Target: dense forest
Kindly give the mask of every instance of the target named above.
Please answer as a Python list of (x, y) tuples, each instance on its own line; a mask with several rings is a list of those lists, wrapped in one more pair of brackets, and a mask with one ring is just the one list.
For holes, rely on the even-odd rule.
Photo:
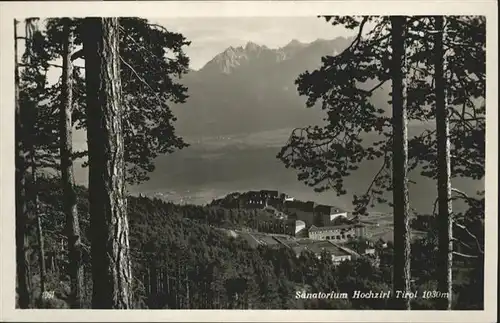
[[(176, 205), (157, 199), (129, 196), (126, 187), (149, 180), (156, 158), (188, 146), (176, 133), (170, 103), (180, 104), (189, 98), (181, 77), (188, 72), (189, 59), (181, 49), (190, 43), (184, 36), (141, 18), (48, 18), (40, 30), (38, 17), (15, 22), (16, 156), (16, 234), (17, 306), (21, 308), (45, 307), (111, 309), (147, 308), (274, 309), (293, 308), (372, 309), (483, 309), (484, 277), (484, 191), (470, 196), (452, 187), (454, 177), (484, 179), (485, 147), (485, 18), (460, 16), (413, 17), (399, 16), (326, 17), (321, 19), (357, 32), (350, 45), (338, 55), (322, 57), (319, 69), (299, 75), (296, 82), (299, 94), (306, 96), (308, 108), (320, 106), (325, 112), (325, 124), (295, 129), (277, 157), (286, 167), (298, 171), (297, 179), (319, 192), (333, 189), (339, 196), (348, 193), (343, 181), (366, 159), (382, 162), (365, 194), (354, 196), (355, 216), (367, 214), (367, 205), (390, 204), (394, 213), (394, 245), (377, 242), (378, 266), (363, 257), (334, 265), (330, 257), (305, 252), (298, 256), (289, 248), (251, 247), (245, 240), (232, 236), (228, 230), (249, 227), (260, 211), (215, 206)], [(433, 214), (420, 214), (410, 221), (409, 171), (421, 165), (423, 176), (436, 180), (436, 198)], [(353, 298), (353, 291), (436, 292), (442, 296), (434, 298)], [(372, 104), (370, 97), (380, 86), (391, 83), (390, 113)], [(297, 291), (334, 291), (350, 294), (348, 299), (296, 299)], [(83, 158), (90, 174), (87, 188), (75, 185), (73, 163)], [(72, 136), (75, 128), (87, 131), (87, 151), (74, 151)], [(434, 125), (416, 137), (408, 138), (408, 124), (411, 120)], [(61, 70), (61, 78), (54, 84), (47, 84), (48, 68)], [(459, 199), (469, 207), (464, 213), (454, 212), (452, 203)], [(426, 237), (411, 241), (411, 229), (427, 232)], [(378, 140), (367, 144), (361, 136), (367, 134)], [(23, 54), (19, 56), (18, 41), (24, 40)], [(24, 36), (17, 35), (19, 25), (24, 25)], [(366, 81), (376, 82), (374, 88), (366, 88)], [(354, 241), (351, 248), (358, 248), (363, 241)], [(367, 25), (374, 26), (368, 33), (363, 31)]]
[[(375, 245), (380, 258), (380, 265), (376, 266), (363, 258), (334, 266), (329, 257), (325, 257), (321, 260), (311, 253), (305, 253), (298, 257), (287, 247), (275, 248), (264, 246), (253, 249), (244, 239), (232, 237), (225, 229), (245, 227), (243, 219), (252, 217), (253, 210), (225, 209), (211, 206), (177, 205), (157, 199), (128, 196), (128, 206), (132, 271), (134, 275), (133, 290), (133, 308), (234, 309), (384, 309), (388, 307), (388, 299), (295, 299), (296, 291), (341, 291), (351, 295), (354, 290), (366, 292), (391, 290), (392, 244), (383, 249), (381, 241)], [(67, 273), (68, 261), (66, 238), (62, 234), (65, 224), (62, 200), (62, 190), (56, 177), (39, 177), (39, 202), (43, 223), (47, 265), (46, 290), (54, 292), (54, 298), (36, 306), (55, 308), (69, 308), (70, 279)], [(482, 263), (474, 259), (466, 262), (457, 263), (455, 287), (456, 293), (456, 309), (482, 309), (482, 299), (474, 295), (482, 295)], [(435, 289), (435, 244), (429, 239), (421, 239), (413, 243), (412, 276), (419, 292)], [(84, 277), (83, 308), (91, 308), (91, 296), (92, 292), (88, 190), (84, 187), (76, 187), (84, 250)], [(36, 236), (36, 224), (29, 227), (31, 282), (33, 300), (40, 292), (40, 275)], [(418, 298), (412, 304), (413, 309), (435, 309), (435, 300)], [(415, 226), (434, 226), (423, 217)], [(359, 242), (352, 242), (354, 250)]]

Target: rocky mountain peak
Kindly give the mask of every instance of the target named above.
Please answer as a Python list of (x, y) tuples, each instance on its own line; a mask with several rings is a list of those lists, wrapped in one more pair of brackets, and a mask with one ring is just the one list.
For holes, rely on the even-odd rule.
[(245, 51), (256, 51), (262, 48), (262, 47), (253, 42), (249, 41), (246, 45), (245, 47)]
[(302, 47), (307, 45), (303, 43), (296, 39), (292, 39), (286, 46), (284, 46), (285, 48), (290, 47)]
[(303, 43), (296, 39), (292, 39), (288, 44), (281, 48), (275, 49), (271, 49), (251, 41), (247, 42), (244, 46), (235, 47), (231, 46), (221, 53), (216, 56), (200, 70), (216, 73), (231, 74), (237, 69), (250, 64), (255, 67), (273, 63), (277, 63), (291, 59), (300, 52), (307, 51), (311, 51), (310, 55), (314, 57), (320, 57), (326, 54), (331, 54), (333, 48), (340, 46), (344, 48), (345, 44), (337, 44), (339, 38), (332, 40), (318, 39), (310, 43)]

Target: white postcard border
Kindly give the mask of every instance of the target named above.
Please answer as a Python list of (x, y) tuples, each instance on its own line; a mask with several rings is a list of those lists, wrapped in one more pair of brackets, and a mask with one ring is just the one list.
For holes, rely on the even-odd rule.
[[(21, 321), (25, 322), (46, 321), (64, 322), (77, 321), (101, 322), (106, 321), (152, 322), (167, 321), (192, 322), (196, 321), (295, 322), (362, 322), (366, 321), (397, 322), (493, 322), (496, 318), (497, 301), (498, 191), (498, 110), (494, 108), (498, 101), (498, 7), (496, 1), (382, 1), (378, 0), (364, 1), (343, 1), (164, 1), (112, 1), (106, 2), (94, 1), (84, 2), (74, 1), (0, 2), (0, 70), (1, 74), (0, 83), (0, 212), (0, 320), (5, 321)], [(248, 17), (255, 16), (270, 17), (315, 16), (320, 14), (345, 15), (437, 15), (483, 15), (487, 17), (487, 81), (486, 174), (485, 178), (486, 196), (485, 286), (484, 311), (419, 311), (359, 310), (42, 310), (14, 310), (15, 271), (14, 172), (14, 70), (13, 19), (26, 17), (91, 16), (133, 16), (166, 18), (171, 17)]]

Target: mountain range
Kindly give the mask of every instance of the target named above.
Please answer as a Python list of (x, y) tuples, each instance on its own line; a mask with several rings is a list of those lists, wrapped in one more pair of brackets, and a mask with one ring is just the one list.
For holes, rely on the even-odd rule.
[(173, 111), (177, 118), (176, 127), (181, 136), (194, 137), (249, 133), (284, 128), (290, 128), (321, 123), (324, 112), (319, 109), (305, 109), (305, 99), (299, 96), (294, 82), (300, 74), (308, 70), (313, 70), (321, 66), (321, 57), (339, 53), (351, 43), (349, 38), (339, 37), (331, 40), (319, 39), (310, 43), (302, 43), (297, 40), (293, 40), (283, 47), (275, 49), (249, 42), (244, 46), (229, 48), (217, 55), (199, 70), (189, 72), (181, 81), (188, 89), (189, 98), (186, 103), (174, 106)]

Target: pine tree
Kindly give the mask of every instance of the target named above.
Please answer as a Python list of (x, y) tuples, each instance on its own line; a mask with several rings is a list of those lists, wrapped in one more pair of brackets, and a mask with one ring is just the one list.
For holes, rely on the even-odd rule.
[(126, 309), (131, 307), (131, 286), (132, 278), (129, 255), (128, 221), (124, 188), (125, 177), (123, 127), (123, 111), (121, 93), (119, 45), (119, 26), (117, 18), (86, 18), (84, 25), (84, 53), (86, 62), (85, 69), (87, 100), (87, 133), (89, 157), (89, 194), (91, 225), (91, 241), (93, 290), (92, 307), (104, 309)]
[[(126, 183), (136, 184), (149, 179), (148, 174), (155, 169), (154, 160), (158, 155), (170, 153), (188, 146), (175, 132), (174, 123), (176, 119), (170, 108), (170, 103), (183, 103), (187, 98), (187, 89), (179, 81), (183, 74), (187, 73), (189, 60), (181, 48), (189, 43), (183, 35), (171, 32), (161, 26), (148, 22), (148, 19), (134, 18), (119, 18), (120, 39), (119, 44), (120, 73), (122, 80), (123, 101), (125, 118), (123, 124), (125, 148)], [(79, 68), (75, 68), (73, 99), (74, 103), (73, 126), (80, 130), (86, 130), (87, 126), (85, 110), (85, 99), (84, 80)], [(62, 32), (65, 19), (52, 18), (47, 20), (47, 40), (46, 49), (51, 61), (62, 56), (62, 44), (65, 38)], [(82, 45), (82, 19), (74, 17), (71, 21), (71, 29), (74, 35), (74, 48)], [(85, 157), (88, 153), (84, 150), (72, 153), (74, 159)], [(71, 59), (85, 58), (83, 51), (78, 50), (73, 53)], [(56, 101), (61, 86), (57, 84), (52, 87), (56, 94), (51, 100)]]
[[(394, 260), (393, 283), (394, 296), (397, 291), (406, 293), (410, 292), (410, 238), (409, 215), (408, 178), (408, 149), (406, 92), (405, 75), (406, 71), (405, 34), (406, 17), (402, 16), (392, 16), (391, 21), (392, 51), (391, 77), (392, 82), (393, 144), (393, 175), (394, 233)], [(397, 309), (410, 309), (410, 298), (395, 298), (395, 305)]]
[(18, 21), (14, 20), (15, 68), (15, 115), (16, 123), (15, 127), (16, 137), (16, 172), (15, 176), (16, 180), (16, 272), (17, 276), (18, 304), (20, 308), (25, 309), (30, 306), (29, 275), (27, 252), (28, 251), (26, 229), (27, 214), (26, 197), (26, 178), (25, 180), (27, 158), (26, 157), (24, 141), (25, 133), (22, 117), (25, 112), (21, 110), (20, 95), (20, 82), (18, 52), (18, 37), (17, 33), (18, 25)]
[(448, 297), (440, 299), (440, 308), (451, 310), (452, 300), (452, 270), (453, 250), (452, 229), (451, 170), (450, 153), (449, 124), (446, 97), (446, 79), (444, 73), (445, 69), (444, 65), (445, 53), (443, 49), (443, 40), (445, 24), (443, 16), (434, 16), (435, 29), (434, 38), (434, 58), (435, 80), (436, 116), (438, 180), (438, 227), (439, 235), (438, 239), (439, 249), (438, 266), (437, 264), (439, 289), (442, 293), (447, 293)]
[(63, 24), (63, 39), (62, 86), (59, 129), (60, 135), (60, 156), (61, 180), (63, 189), (64, 203), (64, 210), (66, 217), (66, 233), (68, 246), (69, 262), (69, 272), (71, 284), (71, 290), (70, 303), (72, 308), (81, 308), (82, 304), (83, 280), (83, 272), (81, 236), (77, 206), (77, 199), (75, 189), (75, 183), (73, 171), (72, 148), (72, 144), (73, 138), (72, 134), (73, 124), (72, 120), (73, 106), (73, 81), (72, 52), (73, 37), (71, 29), (71, 22), (69, 18), (65, 18)]
[[(390, 17), (385, 16), (345, 17), (333, 17), (327, 16), (326, 20), (349, 29), (357, 29), (357, 34), (352, 38), (349, 46), (335, 56), (322, 57), (322, 66), (312, 72), (307, 71), (300, 75), (296, 82), (299, 94), (308, 96), (307, 107), (319, 106), (326, 111), (325, 126), (314, 125), (295, 129), (277, 157), (288, 167), (292, 167), (298, 171), (298, 179), (318, 191), (335, 190), (338, 196), (348, 193), (343, 181), (366, 160), (379, 161), (381, 165), (364, 193), (352, 196), (356, 214), (367, 214), (369, 207), (390, 202), (387, 193), (395, 189), (391, 174), (393, 149), (391, 143), (393, 139), (392, 121), (387, 110), (374, 105), (373, 97), (384, 91), (384, 86), (391, 80), (390, 53), (392, 37), (390, 33)], [(448, 80), (447, 88), (450, 152), (452, 156), (450, 178), (463, 177), (475, 180), (484, 179), (485, 132), (485, 18), (478, 16), (451, 16), (447, 19), (447, 33), (443, 37), (443, 46), (454, 54), (447, 56), (447, 64), (443, 68)], [(437, 116), (435, 107), (434, 36), (435, 27), (429, 17), (407, 17), (405, 29), (406, 77), (406, 101), (408, 121), (431, 124)], [(455, 245), (468, 246), (469, 252), (482, 254), (484, 211), (480, 206), (485, 199), (480, 196), (470, 196), (451, 187), (455, 199), (463, 199), (470, 209), (463, 213), (454, 215), (453, 230)], [(426, 129), (408, 140), (408, 171), (419, 170), (422, 176), (438, 180), (436, 129)], [(466, 254), (453, 250), (453, 255), (469, 258), (477, 258), (476, 254)], [(369, 24), (373, 25), (370, 31), (363, 30)], [(461, 241), (455, 239), (459, 232)]]
[[(40, 290), (40, 296), (45, 292), (46, 276), (45, 256), (43, 230), (42, 223), (42, 215), (39, 209), (38, 186), (38, 165), (39, 163), (37, 151), (39, 144), (37, 139), (38, 133), (37, 125), (40, 107), (39, 104), (40, 93), (44, 91), (44, 83), (41, 81), (35, 83), (34, 90), (24, 89), (23, 93), (24, 99), (20, 101), (26, 108), (29, 117), (24, 123), (27, 130), (26, 137), (27, 146), (29, 149), (31, 176), (30, 198), (31, 204), (31, 219), (35, 219), (36, 223), (36, 235), (38, 247)], [(29, 18), (26, 23), (25, 47), (26, 49), (22, 59), (25, 64), (25, 70), (23, 80), (39, 76), (37, 69), (37, 61), (33, 54), (36, 50), (36, 38), (39, 34), (36, 29), (36, 18)]]

